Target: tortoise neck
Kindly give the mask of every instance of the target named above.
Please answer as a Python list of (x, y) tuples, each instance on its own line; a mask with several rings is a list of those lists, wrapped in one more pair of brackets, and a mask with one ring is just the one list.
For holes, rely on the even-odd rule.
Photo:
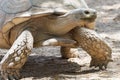
[(50, 28), (50, 31), (54, 34), (58, 35), (62, 35), (65, 34), (71, 30), (76, 27), (76, 21), (75, 21), (71, 18), (69, 16), (67, 17), (60, 17), (55, 20), (53, 24), (52, 22), (50, 26), (49, 24)]

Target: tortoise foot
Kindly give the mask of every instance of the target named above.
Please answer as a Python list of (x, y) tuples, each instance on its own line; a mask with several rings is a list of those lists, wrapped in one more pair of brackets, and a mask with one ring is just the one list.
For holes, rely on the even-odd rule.
[(111, 59), (106, 57), (107, 58), (103, 57), (105, 58), (101, 57), (102, 58), (92, 58), (91, 62), (90, 63), (90, 67), (96, 67), (94, 68), (99, 67), (100, 70), (104, 70), (107, 69), (107, 66), (109, 62), (113, 62), (112, 61)]
[(1, 72), (0, 80), (19, 80), (20, 78), (19, 69), (2, 69)]

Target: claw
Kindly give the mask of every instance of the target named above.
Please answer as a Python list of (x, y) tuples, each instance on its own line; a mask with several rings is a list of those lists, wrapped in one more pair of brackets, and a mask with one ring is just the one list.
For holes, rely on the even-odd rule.
[(111, 59), (109, 59), (109, 62), (113, 62), (113, 60)]
[(90, 63), (90, 67), (96, 66), (95, 65), (95, 61), (92, 57), (92, 61)]
[(15, 75), (13, 75), (13, 76), (15, 80), (19, 80), (19, 77)]
[(95, 64), (95, 68), (97, 68), (99, 66)]
[(14, 80), (19, 80), (20, 76), (18, 73), (16, 73), (12, 76), (16, 79)]
[(99, 66), (99, 70), (104, 70), (103, 67), (103, 65), (101, 64), (99, 64), (98, 68)]
[(0, 80), (3, 80), (2, 76), (0, 76)]
[(96, 58), (92, 58), (90, 65), (90, 67), (94, 67), (93, 66), (96, 68), (99, 67), (99, 70), (103, 70), (107, 69), (107, 64), (111, 61), (113, 60), (111, 59), (106, 59), (106, 61), (102, 60), (98, 60), (97, 58), (95, 59)]
[(11, 80), (15, 80), (13, 76), (12, 75), (8, 75), (8, 79)]
[(104, 65), (105, 69), (107, 69), (107, 65)]
[(89, 67), (93, 67), (95, 65), (91, 64), (90, 65)]
[[(19, 70), (9, 70), (7, 71), (7, 70), (3, 70), (5, 71), (1, 71), (1, 76), (0, 80), (19, 80), (20, 76), (19, 74)], [(9, 74), (8, 71), (10, 72)]]
[(17, 71), (15, 73), (18, 78), (20, 78), (19, 70), (15, 70)]

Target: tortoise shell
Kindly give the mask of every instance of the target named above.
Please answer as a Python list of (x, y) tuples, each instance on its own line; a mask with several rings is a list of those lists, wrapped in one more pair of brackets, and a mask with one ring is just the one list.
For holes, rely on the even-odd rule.
[(4, 33), (8, 31), (13, 27), (16, 25), (17, 25), (32, 18), (37, 17), (45, 16), (50, 15), (55, 13), (56, 14), (64, 14), (69, 11), (76, 8), (81, 7), (85, 6), (84, 5), (83, 6), (79, 0), (0, 0), (0, 31)]

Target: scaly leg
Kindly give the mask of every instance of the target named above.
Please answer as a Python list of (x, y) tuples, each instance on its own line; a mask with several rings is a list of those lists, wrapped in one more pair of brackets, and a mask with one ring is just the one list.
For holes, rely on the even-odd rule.
[(77, 48), (65, 47), (61, 47), (61, 51), (60, 49), (62, 57), (63, 58), (67, 58), (65, 59), (74, 58), (79, 58), (79, 52)]
[(68, 59), (69, 62), (74, 64), (75, 63), (76, 63), (81, 66), (83, 66), (83, 62), (81, 65), (80, 61), (81, 62), (79, 58), (79, 53), (77, 48), (72, 48), (77, 46), (75, 46), (76, 41), (70, 39), (60, 38), (51, 38), (49, 39), (45, 41), (44, 41), (42, 45), (45, 46), (62, 46), (60, 51), (61, 51), (62, 58)]
[[(68, 62), (73, 63), (75, 66), (75, 64), (80, 67), (82, 67), (86, 65), (81, 61), (80, 56), (80, 52), (79, 54), (78, 48), (64, 47), (62, 46), (60, 51), (61, 51), (62, 58), (68, 59)], [(74, 46), (75, 46), (75, 45), (74, 44)]]
[(19, 80), (19, 71), (21, 68), (25, 63), (27, 59), (27, 58), (31, 52), (31, 50), (33, 47), (33, 39), (32, 35), (29, 31), (25, 31), (21, 33), (21, 34), (13, 44), (9, 51), (7, 53), (3, 58), (1, 62), (0, 63), (1, 77), (2, 75), (3, 80)]
[(92, 30), (84, 28), (83, 28), (78, 27), (74, 29), (73, 32), (73, 36), (74, 38), (83, 49), (84, 50), (90, 55), (92, 59), (90, 65), (90, 67), (95, 66), (95, 67), (99, 67), (99, 69), (106, 69), (107, 67), (108, 62), (112, 61), (111, 57), (111, 53), (112, 53), (111, 49), (100, 37), (94, 30)]

